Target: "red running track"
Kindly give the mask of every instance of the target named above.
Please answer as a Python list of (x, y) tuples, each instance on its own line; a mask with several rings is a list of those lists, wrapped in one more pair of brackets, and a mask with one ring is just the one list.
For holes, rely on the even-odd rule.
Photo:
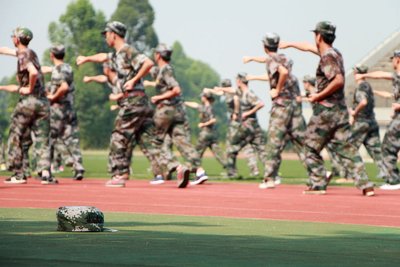
[(171, 181), (161, 185), (150, 185), (148, 181), (138, 180), (130, 180), (125, 188), (108, 188), (104, 186), (106, 180), (92, 179), (85, 179), (81, 181), (74, 181), (70, 179), (60, 179), (60, 185), (41, 185), (38, 181), (30, 179), (27, 184), (17, 185), (0, 184), (0, 207), (14, 208), (52, 208), (56, 209), (61, 206), (94, 206), (105, 212), (123, 212), (153, 214), (166, 214), (200, 216), (220, 216), (238, 218), (248, 218), (318, 222), (400, 227), (400, 191), (385, 191), (377, 189), (374, 197), (365, 197), (355, 188), (331, 186), (326, 195), (318, 196), (302, 195), (305, 186), (294, 185), (281, 185), (274, 189), (260, 190), (257, 184), (207, 182), (203, 185), (193, 186), (183, 189), (176, 188), (176, 184)]

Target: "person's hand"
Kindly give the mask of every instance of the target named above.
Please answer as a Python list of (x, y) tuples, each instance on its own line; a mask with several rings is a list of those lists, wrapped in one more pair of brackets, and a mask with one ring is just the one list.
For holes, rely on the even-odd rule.
[(30, 90), (30, 88), (28, 87), (21, 87), (19, 91), (20, 94), (23, 95), (27, 95), (31, 93)]
[(392, 108), (394, 112), (395, 110), (395, 112), (400, 110), (400, 103), (392, 103)]
[(201, 121), (198, 125), (199, 128), (203, 128), (204, 127), (204, 123), (201, 123)]
[(252, 61), (251, 57), (245, 56), (242, 58), (243, 63), (245, 64)]
[(86, 57), (84, 56), (78, 56), (76, 59), (76, 63), (79, 67), (82, 63), (83, 65), (86, 61)]
[(129, 90), (133, 90), (135, 83), (136, 85), (137, 80), (134, 78), (126, 82), (123, 86), (124, 89)]
[(317, 94), (310, 94), (308, 98), (308, 101), (311, 103), (317, 102), (318, 96)]
[(91, 81), (90, 77), (86, 76), (83, 77), (83, 82), (87, 83)]
[(151, 97), (150, 101), (151, 99), (151, 103), (155, 104), (160, 100), (158, 96), (154, 96), (152, 97)]
[(353, 125), (355, 121), (355, 117), (352, 115), (350, 115), (349, 118), (349, 124), (352, 125)]
[(276, 98), (278, 96), (278, 92), (276, 88), (272, 88), (270, 91), (270, 95), (272, 99)]
[(360, 80), (364, 78), (363, 74), (358, 74), (360, 73), (356, 74), (355, 75), (355, 79), (356, 81)]

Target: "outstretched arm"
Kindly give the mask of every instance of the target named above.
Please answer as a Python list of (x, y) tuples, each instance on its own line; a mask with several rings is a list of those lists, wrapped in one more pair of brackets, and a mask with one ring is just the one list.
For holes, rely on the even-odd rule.
[(301, 51), (314, 53), (315, 54), (319, 56), (318, 48), (313, 44), (305, 42), (287, 42), (281, 41), (279, 45), (279, 47), (280, 49), (293, 48), (297, 49)]
[(0, 85), (0, 90), (1, 90), (14, 93), (14, 92), (18, 92), (19, 88), (19, 86), (17, 85)]
[(187, 101), (185, 101), (184, 104), (189, 107), (192, 108), (197, 109), (199, 106), (199, 104), (195, 102)]
[(244, 56), (242, 60), (244, 64), (251, 62), (264, 63), (266, 62), (266, 58), (265, 56), (263, 57), (258, 57)]
[(393, 94), (385, 91), (373, 90), (374, 94), (381, 97), (388, 98), (392, 98), (393, 96)]
[(213, 89), (208, 88), (204, 88), (203, 91), (205, 93), (211, 93), (215, 95), (221, 96), (224, 94), (222, 93), (224, 92)]
[(47, 66), (41, 66), (41, 72), (44, 74), (51, 73), (53, 71), (53, 67)]
[(0, 47), (0, 54), (6, 55), (13, 56), (15, 57), (16, 55), (16, 51), (17, 50), (6, 47)]
[(157, 84), (155, 81), (151, 81), (145, 80), (144, 79), (143, 84), (145, 87), (156, 87), (156, 83)]
[(76, 63), (78, 66), (88, 62), (101, 63), (105, 62), (108, 60), (108, 56), (107, 53), (99, 53), (89, 56), (78, 56), (76, 60)]
[(262, 75), (247, 75), (246, 78), (248, 81), (254, 80), (265, 81), (269, 81), (269, 78), (267, 73), (266, 73)]
[(371, 72), (363, 74), (356, 74), (355, 79), (358, 80), (367, 78), (374, 79), (383, 79), (392, 80), (393, 78), (393, 77), (392, 73), (388, 72), (380, 71), (374, 71), (376, 72)]
[(84, 76), (83, 81), (86, 83), (93, 82), (102, 83), (106, 83), (108, 80), (107, 76), (103, 75), (99, 75), (95, 76)]

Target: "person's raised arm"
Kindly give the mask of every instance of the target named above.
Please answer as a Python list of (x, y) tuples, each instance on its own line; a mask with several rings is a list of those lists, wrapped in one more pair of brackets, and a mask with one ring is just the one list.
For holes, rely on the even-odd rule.
[(98, 63), (102, 63), (107, 61), (108, 59), (108, 54), (106, 53), (99, 53), (89, 56), (78, 56), (76, 60), (76, 64), (79, 66), (85, 63), (91, 62)]
[(83, 77), (83, 81), (86, 83), (93, 82), (102, 83), (106, 83), (108, 80), (107, 76), (103, 75), (98, 75), (96, 76), (85, 76)]
[(244, 56), (242, 59), (243, 63), (245, 64), (250, 62), (265, 63), (266, 61), (266, 57), (264, 56), (254, 57), (248, 56)]
[(14, 93), (17, 92), (18, 92), (19, 88), (19, 86), (17, 85), (0, 85), (0, 90), (1, 90)]
[(47, 66), (41, 66), (41, 72), (44, 74), (51, 73), (53, 71), (53, 67)]
[(318, 47), (317, 49), (316, 45), (306, 42), (288, 42), (280, 41), (279, 46), (280, 49), (293, 48), (294, 48), (301, 51), (314, 53), (315, 54), (319, 56)]
[(393, 94), (389, 92), (376, 90), (373, 90), (374, 94), (381, 97), (388, 98), (392, 98), (393, 96)]
[(254, 80), (263, 81), (269, 81), (269, 78), (267, 73), (260, 75), (247, 75), (246, 78), (248, 81)]
[(189, 107), (192, 108), (197, 109), (199, 106), (199, 104), (195, 102), (187, 101), (185, 101), (184, 104)]
[(13, 56), (15, 57), (16, 55), (16, 51), (17, 50), (6, 47), (0, 47), (0, 54), (6, 55)]
[(393, 79), (393, 75), (391, 72), (377, 71), (373, 71), (375, 72), (371, 72), (362, 74), (357, 74), (355, 75), (355, 79), (358, 80), (367, 78), (374, 79), (384, 79), (391, 80)]

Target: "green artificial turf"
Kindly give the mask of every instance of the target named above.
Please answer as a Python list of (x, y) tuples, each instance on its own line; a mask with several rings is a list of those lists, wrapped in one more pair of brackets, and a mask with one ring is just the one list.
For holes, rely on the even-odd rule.
[(86, 233), (56, 232), (56, 210), (42, 209), (0, 209), (0, 266), (353, 266), (399, 266), (400, 258), (400, 229), (392, 228), (350, 225), (263, 220), (184, 216), (152, 215), (121, 213), (105, 213), (106, 227), (118, 230), (118, 232)]

